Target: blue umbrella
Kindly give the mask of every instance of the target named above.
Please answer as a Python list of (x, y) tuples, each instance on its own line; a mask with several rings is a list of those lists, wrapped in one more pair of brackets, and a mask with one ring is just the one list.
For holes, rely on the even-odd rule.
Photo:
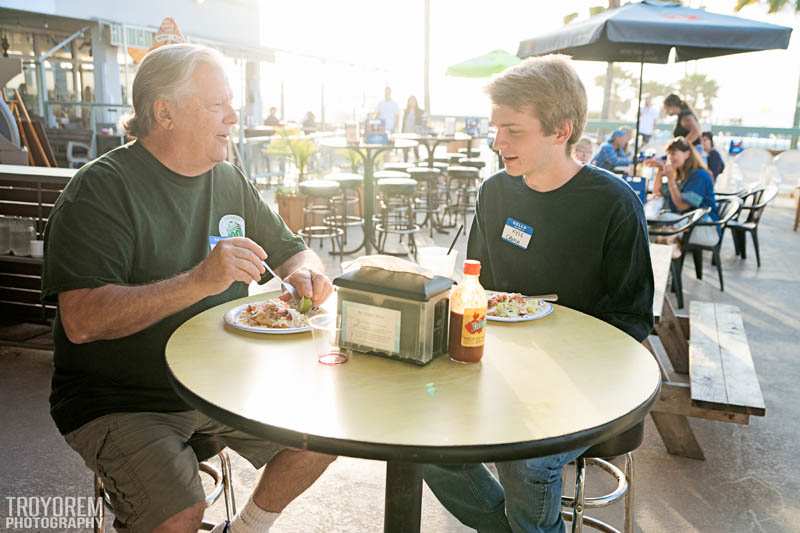
[[(612, 62), (640, 62), (639, 109), (641, 101), (643, 63), (667, 63), (671, 51), (674, 47), (676, 62), (740, 53), (772, 49), (787, 49), (792, 28), (731, 16), (711, 13), (704, 10), (685, 7), (675, 2), (644, 0), (603, 12), (582, 22), (573, 24), (559, 31), (521, 42), (517, 54), (520, 58), (556, 53), (571, 55), (573, 59)], [(638, 138), (639, 114), (637, 110), (637, 132), (634, 154), (638, 153)]]

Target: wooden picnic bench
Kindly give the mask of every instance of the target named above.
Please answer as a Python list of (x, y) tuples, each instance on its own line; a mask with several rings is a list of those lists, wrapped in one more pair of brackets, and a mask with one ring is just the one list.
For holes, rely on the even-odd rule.
[[(689, 424), (689, 417), (748, 425), (750, 416), (764, 416), (766, 412), (763, 397), (745, 333), (739, 308), (731, 305), (692, 301), (689, 316), (675, 314), (666, 292), (671, 259), (671, 246), (651, 244), (651, 257), (656, 285), (654, 302), (655, 334), (647, 341), (661, 368), (663, 381), (660, 396), (650, 414), (669, 453), (700, 460), (706, 458)], [(661, 352), (666, 356), (672, 369), (668, 369)]]
[[(49, 330), (49, 325), (56, 312), (56, 305), (41, 303), (41, 278), (43, 259), (39, 258), (1, 254), (0, 259), (0, 312), (2, 328), (0, 344), (42, 347), (42, 342), (34, 340)], [(42, 238), (49, 214), (57, 198), (76, 171), (72, 169), (0, 165), (0, 215), (10, 217), (25, 217), (33, 220), (38, 238)]]

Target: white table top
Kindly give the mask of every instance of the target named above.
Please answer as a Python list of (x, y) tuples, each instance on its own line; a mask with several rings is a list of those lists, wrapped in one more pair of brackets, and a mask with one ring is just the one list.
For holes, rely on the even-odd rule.
[(327, 366), (317, 363), (310, 334), (268, 335), (241, 332), (224, 327), (223, 312), (248, 300), (261, 300), (270, 295), (261, 294), (212, 308), (190, 319), (173, 334), (166, 347), (167, 363), (178, 393), (196, 408), (232, 426), (293, 446), (359, 457), (426, 462), (432, 460), (500, 460), (542, 455), (597, 442), (640, 421), (654, 399), (661, 381), (658, 367), (651, 354), (631, 337), (604, 322), (559, 305), (546, 319), (525, 323), (488, 325), (485, 356), (480, 364), (462, 365), (443, 356), (424, 366), (355, 353), (345, 365)]

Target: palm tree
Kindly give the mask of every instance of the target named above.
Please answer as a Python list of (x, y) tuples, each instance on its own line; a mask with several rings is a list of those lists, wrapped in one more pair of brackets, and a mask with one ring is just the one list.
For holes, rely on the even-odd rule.
[[(604, 77), (605, 82), (603, 103), (601, 113), (601, 119), (608, 120), (611, 109), (612, 90), (614, 82), (614, 75), (615, 71), (613, 62), (608, 62), (606, 73)], [(604, 11), (620, 7), (620, 0), (608, 0), (608, 9), (601, 6), (589, 7), (589, 13), (591, 17)], [(563, 18), (565, 26), (578, 17), (578, 13), (570, 13)]]
[[(800, 0), (794, 0), (794, 3), (790, 0), (736, 0), (735, 10), (739, 11), (743, 8), (749, 5), (755, 5), (765, 3), (768, 5), (768, 13), (773, 14), (778, 12), (788, 6), (793, 4), (795, 12), (800, 13)], [(793, 123), (793, 128), (800, 128), (800, 81), (799, 81), (796, 99)], [(791, 148), (797, 148), (798, 140), (797, 136), (793, 135), (791, 142)]]

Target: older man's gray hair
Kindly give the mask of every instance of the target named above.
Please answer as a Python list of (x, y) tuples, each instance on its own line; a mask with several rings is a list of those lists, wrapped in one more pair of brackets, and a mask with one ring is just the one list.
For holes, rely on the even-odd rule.
[(123, 123), (129, 135), (140, 138), (146, 136), (155, 125), (154, 104), (158, 99), (174, 101), (188, 95), (190, 82), (195, 69), (201, 64), (223, 65), (223, 56), (217, 51), (205, 46), (193, 44), (174, 44), (157, 48), (146, 55), (139, 67), (133, 83), (133, 113)]

